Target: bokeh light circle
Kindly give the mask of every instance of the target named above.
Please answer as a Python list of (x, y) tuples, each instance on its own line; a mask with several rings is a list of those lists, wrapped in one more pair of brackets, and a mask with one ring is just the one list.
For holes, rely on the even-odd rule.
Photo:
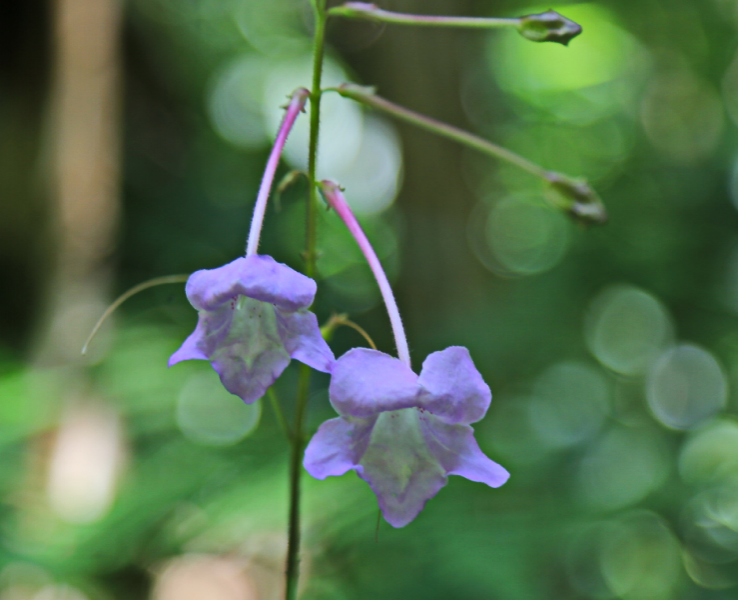
[(567, 578), (571, 586), (584, 597), (604, 600), (612, 597), (613, 595), (602, 573), (601, 557), (603, 544), (616, 533), (617, 525), (611, 521), (603, 521), (576, 526), (571, 533), (568, 537), (565, 556), (565, 566)]
[(682, 567), (681, 550), (679, 542), (664, 520), (655, 514), (644, 511), (637, 511), (619, 520), (618, 526), (604, 542), (601, 555), (602, 573), (614, 595), (619, 598), (631, 598), (635, 600), (655, 600), (672, 598), (673, 590), (678, 584)]
[[(515, 35), (501, 36), (496, 40), (488, 56), (500, 83), (506, 90), (526, 95), (544, 91), (575, 90), (603, 84), (619, 77), (634, 68), (633, 60), (642, 54), (635, 39), (614, 23), (613, 16), (604, 8), (593, 3), (582, 3), (554, 8), (582, 25), (587, 34), (580, 36), (568, 47), (551, 44), (525, 44)], [(540, 11), (531, 6), (527, 12), (541, 12), (550, 7), (546, 4)]]
[(157, 575), (153, 589), (152, 599), (157, 600), (253, 600), (262, 597), (254, 580), (250, 577), (244, 561), (240, 560), (236, 557), (227, 557), (191, 554), (170, 559)]
[(542, 441), (551, 447), (558, 448), (570, 446), (584, 441), (596, 434), (605, 419), (609, 406), (608, 400), (609, 392), (606, 380), (601, 373), (587, 365), (575, 362), (563, 362), (548, 369), (537, 379), (534, 391), (534, 398), (530, 404), (530, 414), (532, 426)]
[(707, 351), (696, 346), (685, 344), (668, 350), (658, 359), (649, 375), (647, 390), (648, 403), (655, 417), (665, 426), (677, 429), (688, 429), (701, 423), (713, 416), (725, 407), (727, 400), (728, 386), (726, 376), (716, 359)]
[(719, 572), (710, 573), (711, 569), (704, 564), (717, 565), (729, 565), (738, 558), (738, 490), (734, 481), (725, 484), (709, 488), (695, 495), (685, 506), (680, 519), (682, 536), (694, 562), (691, 576), (696, 575), (698, 579), (705, 580), (713, 586), (719, 578)]
[(492, 209), (487, 219), (485, 235), (490, 250), (499, 266), (497, 270), (500, 274), (515, 275), (530, 275), (544, 272), (554, 267), (563, 257), (569, 244), (569, 224), (562, 214), (547, 207), (515, 198), (507, 198), (496, 204)]
[[(402, 151), (399, 136), (390, 122), (375, 115), (366, 116), (358, 105), (334, 93), (326, 93), (321, 100), (321, 132), (316, 176), (337, 181), (346, 189), (347, 200), (358, 214), (373, 214), (381, 212), (391, 205), (397, 195), (402, 174)], [(312, 62), (308, 54), (276, 62), (260, 56), (247, 55), (227, 64), (214, 78), (207, 97), (209, 115), (213, 127), (223, 139), (236, 146), (249, 149), (257, 149), (268, 145), (278, 130), (284, 115), (283, 107), (290, 93), (301, 86), (308, 86), (311, 80)], [(284, 148), (284, 158), (294, 169), (307, 169), (310, 122), (304, 115), (296, 121)], [(334, 87), (348, 80), (345, 70), (335, 61), (327, 58), (323, 72), (323, 87)]]
[(346, 190), (346, 199), (355, 213), (362, 215), (368, 215), (382, 212), (392, 204), (398, 192), (402, 171), (402, 151), (399, 136), (394, 128), (387, 122), (375, 116), (367, 116), (365, 120), (363, 136), (355, 157), (351, 164), (333, 174), (330, 178), (339, 182)]
[(724, 113), (721, 98), (711, 84), (688, 71), (684, 70), (662, 75), (652, 80), (642, 102), (641, 115), (644, 129), (652, 144), (664, 155), (676, 163), (691, 164), (708, 158), (715, 150), (720, 140), (724, 127)]
[(667, 454), (662, 441), (653, 431), (618, 426), (609, 430), (590, 446), (579, 466), (578, 481), (579, 494), (585, 504), (597, 510), (610, 510), (622, 508), (634, 504), (659, 487), (666, 477), (668, 465)]
[(207, 98), (207, 106), (210, 119), (215, 130), (222, 138), (235, 146), (250, 149), (262, 148), (268, 141), (268, 135), (263, 122), (260, 92), (263, 86), (267, 65), (260, 57), (246, 56), (237, 59), (227, 65), (214, 76)]
[(585, 325), (585, 334), (590, 351), (605, 366), (618, 373), (626, 375), (635, 375), (644, 373), (665, 348), (671, 344), (673, 336), (673, 330), (667, 310), (657, 298), (647, 292), (631, 286), (618, 285), (607, 289), (595, 298), (588, 312)]
[(738, 579), (736, 575), (734, 565), (723, 566), (715, 564), (705, 560), (690, 550), (685, 550), (683, 554), (683, 558), (685, 570), (691, 579), (701, 587), (711, 590), (721, 590), (733, 587), (738, 583)]
[(234, 445), (256, 429), (261, 415), (261, 405), (260, 400), (251, 405), (245, 404), (241, 399), (225, 390), (214, 370), (193, 375), (187, 380), (179, 395), (176, 410), (176, 422), (183, 434), (190, 440), (202, 445), (215, 446)]
[(530, 411), (530, 405), (533, 399), (523, 395), (512, 395), (514, 396), (495, 399), (494, 419), (486, 419), (478, 435), (483, 437), (488, 445), (492, 448), (505, 465), (525, 467), (546, 459), (550, 447), (542, 442), (533, 427)]
[(738, 423), (731, 419), (720, 419), (709, 423), (691, 434), (682, 448), (679, 459), (679, 469), (682, 479), (688, 483), (705, 483), (723, 479), (733, 476), (738, 476)]
[[(88, 600), (88, 596), (78, 589), (74, 587), (64, 584), (53, 584), (45, 587), (33, 596), (33, 600)], [(7, 596), (4, 593), (3, 597), (12, 597), (10, 594)]]
[[(355, 103), (350, 102), (335, 93), (325, 93), (321, 100), (321, 125), (317, 171), (318, 178), (335, 178), (337, 172), (349, 167), (357, 157), (364, 134), (364, 120), (361, 108)], [(286, 97), (299, 87), (310, 87), (312, 75), (312, 63), (310, 55), (297, 59), (272, 63), (265, 78), (262, 91), (262, 107), (265, 124), (271, 136), (276, 136), (285, 111), (281, 108), (286, 102)], [(306, 169), (308, 165), (308, 155), (310, 120), (304, 116), (297, 119), (285, 146), (284, 157), (294, 168)], [(335, 61), (327, 59), (323, 69), (323, 87), (335, 87), (348, 80), (345, 70)]]

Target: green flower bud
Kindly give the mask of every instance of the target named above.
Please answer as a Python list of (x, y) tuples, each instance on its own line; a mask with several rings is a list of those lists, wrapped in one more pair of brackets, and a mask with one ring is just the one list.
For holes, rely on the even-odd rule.
[(560, 43), (564, 45), (568, 45), (569, 41), (580, 34), (583, 28), (578, 24), (555, 11), (550, 10), (543, 13), (524, 16), (520, 18), (520, 23), (518, 27), (519, 32), (527, 39), (537, 42), (544, 42), (548, 41)]
[(552, 203), (566, 212), (577, 221), (585, 225), (598, 224), (603, 224), (607, 222), (608, 216), (605, 206), (596, 192), (585, 179), (573, 179), (557, 173), (548, 173), (547, 177), (549, 184), (547, 191), (547, 196)]

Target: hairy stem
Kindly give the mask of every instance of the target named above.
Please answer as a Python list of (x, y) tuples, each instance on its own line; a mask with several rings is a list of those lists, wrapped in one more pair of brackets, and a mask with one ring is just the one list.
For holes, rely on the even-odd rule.
[(324, 195), (329, 204), (336, 212), (343, 221), (356, 241), (376, 279), (387, 310), (395, 339), (399, 359), (411, 368), (411, 361), (407, 339), (395, 298), (389, 282), (382, 266), (372, 246), (345, 199), (339, 186), (333, 182), (323, 181), (320, 185)]
[(316, 176), (320, 120), (320, 105), (322, 93), (321, 86), (322, 71), (323, 67), (325, 23), (326, 19), (324, 6), (325, 0), (317, 0), (313, 61), (313, 78), (310, 99), (311, 106), (308, 169), (309, 193), (308, 200), (306, 226), (306, 247), (305, 256), (306, 266), (305, 271), (307, 276), (314, 277), (315, 267), (317, 256), (316, 252), (317, 240), (317, 219), (318, 201), (316, 185)]
[(584, 224), (607, 222), (607, 212), (598, 195), (584, 179), (578, 179), (553, 171), (547, 170), (533, 162), (507, 149), (468, 132), (393, 103), (375, 94), (372, 89), (352, 84), (344, 84), (336, 88), (329, 88), (341, 95), (388, 114), (400, 120), (411, 124), (440, 136), (450, 139), (488, 155), (505, 161), (543, 180), (549, 187), (547, 198), (555, 207), (565, 211)]
[(287, 109), (279, 130), (272, 150), (269, 156), (256, 201), (249, 234), (246, 251), (246, 256), (255, 255), (257, 251), (267, 203), (278, 164), (288, 136), (299, 114), (303, 110), (310, 92), (303, 88), (298, 88), (291, 96)]
[[(324, 51), (325, 23), (326, 19), (325, 0), (311, 0), (315, 18), (314, 46), (313, 51), (313, 77), (310, 95), (310, 126), (308, 170), (309, 191), (307, 201), (306, 229), (305, 272), (307, 276), (314, 277), (317, 254), (317, 217), (318, 201), (316, 184), (316, 174), (320, 118), (321, 85)], [(299, 580), (301, 526), (300, 521), (300, 483), (302, 456), (304, 447), (304, 418), (307, 406), (310, 384), (310, 368), (301, 364), (300, 379), (295, 414), (289, 470), (289, 510), (288, 543), (286, 566), (286, 583), (285, 596), (286, 600), (296, 600)]]
[(532, 14), (517, 18), (489, 18), (467, 17), (433, 16), (397, 13), (383, 10), (373, 4), (362, 2), (346, 2), (344, 5), (330, 9), (328, 15), (368, 20), (385, 23), (418, 26), (445, 27), (456, 27), (482, 29), (515, 28), (523, 37), (535, 42), (554, 42), (566, 45), (582, 32), (582, 27), (575, 22), (552, 10), (537, 14)]
[(301, 489), (300, 482), (302, 458), (305, 443), (303, 428), (310, 383), (310, 368), (303, 364), (300, 368), (298, 399), (295, 411), (294, 429), (291, 439), (290, 467), (289, 476), (289, 511), (288, 544), (286, 571), (286, 589), (285, 596), (286, 600), (296, 600), (299, 580), (300, 554), (300, 542), (301, 538), (300, 523), (300, 503)]
[(416, 112), (391, 102), (373, 93), (371, 89), (351, 84), (344, 84), (334, 90), (341, 95), (386, 113), (396, 118), (436, 134), (453, 140), (489, 155), (506, 161), (540, 178), (547, 179), (547, 171), (543, 168), (529, 160), (509, 150), (461, 129)]
[(360, 2), (348, 2), (342, 6), (335, 7), (329, 10), (329, 16), (337, 16), (370, 20), (389, 23), (419, 26), (448, 27), (458, 27), (484, 29), (501, 28), (507, 27), (518, 28), (521, 22), (520, 18), (489, 18), (467, 17), (431, 16), (399, 13), (383, 10), (372, 4)]

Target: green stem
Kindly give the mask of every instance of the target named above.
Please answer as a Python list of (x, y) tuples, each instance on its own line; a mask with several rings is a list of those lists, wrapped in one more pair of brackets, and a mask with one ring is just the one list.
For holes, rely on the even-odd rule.
[(326, 17), (324, 8), (326, 0), (317, 0), (321, 4), (316, 9), (316, 17), (313, 60), (313, 79), (310, 100), (311, 106), (308, 168), (309, 194), (307, 210), (306, 239), (306, 249), (305, 253), (306, 267), (305, 272), (308, 277), (314, 277), (316, 257), (318, 194), (316, 183), (316, 175), (320, 119), (321, 85), (324, 51), (324, 41)]
[(336, 91), (341, 95), (391, 115), (396, 118), (436, 134), (453, 140), (484, 153), (511, 163), (528, 172), (540, 178), (547, 179), (547, 171), (531, 161), (509, 150), (463, 130), (400, 106), (372, 93), (370, 88), (349, 84), (344, 84), (338, 88), (332, 88), (331, 91)]
[(305, 442), (303, 428), (310, 383), (310, 367), (301, 365), (297, 404), (295, 412), (294, 434), (291, 439), (292, 447), (291, 446), (289, 481), (289, 514), (288, 545), (286, 571), (286, 600), (296, 600), (297, 596), (299, 578), (301, 533), (300, 528), (300, 500), (301, 490), (300, 481), (303, 451)]
[(288, 442), (292, 443), (292, 436), (279, 400), (272, 386), (266, 392), (275, 415), (278, 425)]
[(370, 20), (378, 22), (417, 26), (446, 27), (458, 27), (480, 29), (515, 28), (524, 37), (535, 42), (554, 42), (566, 45), (583, 31), (581, 26), (553, 10), (549, 10), (543, 13), (528, 15), (517, 18), (488, 18), (403, 14), (383, 10), (373, 4), (362, 2), (347, 2), (343, 6), (335, 7), (328, 12), (329, 16), (337, 16)]
[(554, 206), (567, 212), (576, 219), (586, 224), (607, 222), (607, 212), (599, 197), (584, 179), (578, 179), (553, 171), (547, 170), (533, 162), (503, 147), (463, 130), (400, 106), (374, 94), (372, 89), (352, 84), (344, 84), (336, 88), (328, 88), (323, 91), (335, 91), (341, 95), (388, 114), (398, 119), (459, 143), (488, 155), (508, 162), (546, 182), (551, 192), (547, 198)]
[(374, 5), (361, 2), (350, 2), (345, 5), (332, 8), (328, 12), (329, 16), (337, 16), (364, 19), (388, 23), (421, 26), (459, 27), (485, 29), (510, 27), (519, 28), (521, 23), (521, 18), (488, 18), (466, 17), (432, 16), (397, 13), (380, 9)]
[[(306, 248), (304, 256), (306, 263), (305, 272), (308, 277), (315, 277), (316, 263), (318, 194), (316, 184), (316, 175), (320, 120), (321, 85), (324, 51), (325, 22), (326, 22), (325, 0), (310, 0), (315, 16), (315, 25), (313, 59), (313, 78), (310, 99), (311, 106), (308, 169), (309, 188), (306, 221)], [(300, 556), (300, 481), (303, 451), (305, 442), (303, 428), (310, 387), (310, 368), (305, 365), (301, 365), (299, 386), (295, 414), (289, 469), (289, 510), (288, 543), (286, 566), (286, 600), (296, 600), (298, 591)]]

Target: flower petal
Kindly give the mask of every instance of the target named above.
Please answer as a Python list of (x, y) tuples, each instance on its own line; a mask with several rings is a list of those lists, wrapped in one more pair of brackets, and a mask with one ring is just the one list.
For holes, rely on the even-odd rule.
[(303, 464), (308, 473), (318, 479), (324, 479), (329, 476), (339, 476), (351, 469), (356, 468), (368, 445), (376, 417), (361, 419), (340, 417), (326, 421), (322, 424), (307, 446)]
[(474, 437), (474, 431), (469, 425), (461, 424), (449, 424), (428, 413), (420, 414), (420, 423), (424, 438), (431, 452), (438, 460), (447, 474), (452, 475), (460, 475), (472, 481), (481, 482), (493, 487), (498, 487), (504, 484), (509, 477), (507, 470), (487, 457), (480, 449)]
[(322, 336), (315, 314), (306, 310), (302, 310), (295, 312), (283, 312), (277, 308), (276, 313), (278, 330), (287, 351), (291, 357), (319, 371), (330, 372), (335, 360), (333, 353)]
[(239, 258), (217, 269), (197, 271), (190, 276), (186, 288), (187, 297), (197, 310), (214, 310), (238, 295), (242, 295), (275, 305), (283, 310), (294, 311), (310, 306), (315, 296), (316, 284), (313, 280), (303, 275), (265, 255), (252, 255), (245, 258)]
[(386, 520), (395, 527), (402, 527), (412, 521), (424, 507), (427, 500), (433, 497), (447, 482), (446, 474), (438, 459), (431, 453), (424, 439), (419, 422), (419, 412), (415, 409), (404, 409), (380, 414), (372, 431), (371, 438), (357, 470), (359, 476), (367, 482), (377, 496), (379, 505)]
[(274, 305), (243, 297), (211, 311), (201, 311), (196, 329), (183, 345), (170, 359), (170, 365), (186, 359), (203, 357), (210, 360), (213, 367), (219, 374), (225, 388), (250, 405), (261, 397), (291, 361), (278, 332)]
[(330, 400), (337, 412), (343, 416), (366, 417), (385, 411), (391, 411), (416, 406), (419, 388), (417, 375), (401, 361), (381, 352), (364, 348), (355, 348), (346, 353), (334, 363), (329, 391)]
[(198, 315), (198, 322), (195, 329), (182, 345), (170, 358), (168, 363), (169, 367), (181, 361), (195, 359), (203, 359), (208, 360), (217, 347), (227, 336), (233, 320), (236, 303), (232, 302), (214, 311), (200, 311)]
[(206, 360), (209, 358), (198, 344), (204, 335), (205, 322), (203, 318), (199, 316), (196, 328), (190, 336), (186, 339), (178, 350), (172, 354), (168, 361), (168, 368), (182, 361), (189, 360)]
[(491, 391), (474, 365), (467, 349), (462, 347), (450, 347), (444, 350), (430, 354), (425, 361), (418, 381), (421, 387), (421, 406), (450, 423), (460, 423), (467, 424), (475, 422), (484, 417), (491, 401)]

